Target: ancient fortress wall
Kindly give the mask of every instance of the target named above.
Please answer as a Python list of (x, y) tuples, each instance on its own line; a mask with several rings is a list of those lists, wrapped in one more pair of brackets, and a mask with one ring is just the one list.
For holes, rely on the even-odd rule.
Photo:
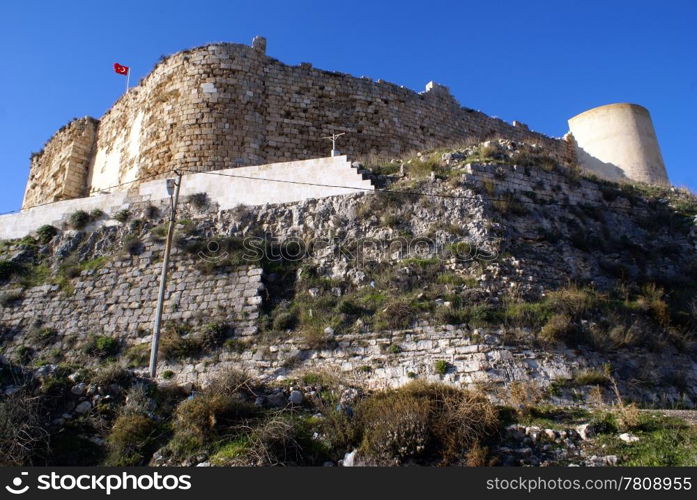
[(669, 182), (656, 135), (649, 112), (646, 108), (635, 104), (621, 103), (596, 107), (569, 119), (569, 126), (578, 146), (577, 156), (580, 165), (587, 170), (605, 179), (616, 181), (630, 180), (655, 184), (667, 185)]
[[(372, 184), (357, 169), (352, 167), (346, 156), (336, 156), (323, 158), (220, 170), (213, 173), (196, 173), (183, 176), (180, 196), (184, 199), (193, 194), (205, 193), (209, 201), (222, 211), (240, 205), (263, 205), (267, 203), (284, 203), (373, 190)], [(99, 209), (108, 215), (112, 215), (134, 203), (147, 202), (157, 203), (168, 198), (165, 178), (130, 184), (127, 189), (35, 206), (14, 214), (0, 215), (0, 240), (20, 238), (44, 225), (64, 226), (71, 214), (79, 210), (90, 212)], [(117, 222), (106, 220), (106, 224)]]
[(72, 121), (57, 132), (41, 152), (32, 155), (30, 173), (25, 192), (22, 208), (26, 208), (44, 203), (87, 196), (87, 182), (90, 165), (93, 158), (98, 124), (97, 120), (88, 117)]
[[(203, 171), (327, 156), (331, 143), (321, 138), (335, 132), (346, 132), (337, 148), (354, 158), (370, 154), (393, 155), (447, 145), (471, 138), (482, 140), (496, 136), (537, 143), (564, 163), (574, 161), (575, 152), (568, 142), (533, 132), (523, 125), (514, 126), (476, 111), (461, 107), (445, 87), (430, 83), (424, 92), (418, 93), (391, 83), (315, 69), (308, 64), (289, 66), (265, 55), (265, 42), (258, 39), (252, 47), (235, 44), (216, 44), (176, 53), (163, 61), (136, 87), (128, 91), (100, 120), (95, 134), (79, 133), (91, 120), (79, 120), (50, 140), (43, 153), (33, 161), (23, 209), (51, 201), (112, 190), (114, 186), (145, 177), (159, 177), (176, 167), (197, 171)], [(91, 151), (89, 171), (82, 179), (70, 173), (84, 170), (87, 160), (55, 161), (77, 151)], [(71, 178), (70, 187), (64, 186), (66, 176)]]

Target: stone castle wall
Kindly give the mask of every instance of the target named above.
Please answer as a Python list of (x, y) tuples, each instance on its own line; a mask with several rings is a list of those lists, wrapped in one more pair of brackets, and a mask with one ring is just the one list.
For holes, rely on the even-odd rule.
[[(63, 290), (57, 285), (48, 284), (26, 289), (18, 301), (10, 305), (0, 306), (1, 325), (3, 341), (14, 337), (13, 347), (5, 349), (3, 355), (10, 356), (23, 348), (38, 352), (47, 347), (49, 342), (63, 354), (66, 361), (80, 361), (83, 346), (94, 336), (109, 336), (128, 346), (149, 342), (154, 320), (161, 266), (154, 260), (161, 255), (148, 250), (141, 255), (124, 259), (114, 259), (96, 271), (83, 271), (81, 276), (74, 281), (73, 290)], [(231, 326), (234, 330), (234, 335), (243, 337), (256, 334), (262, 286), (260, 268), (242, 267), (228, 273), (204, 275), (197, 270), (193, 263), (175, 252), (170, 270), (162, 321), (197, 326), (217, 322)], [(56, 332), (55, 338), (43, 338), (35, 332), (51, 330)]]
[(30, 174), (27, 184), (22, 208), (24, 209), (38, 205), (67, 199), (71, 199), (87, 195), (87, 185), (89, 169), (93, 156), (98, 124), (97, 120), (88, 117), (72, 121), (56, 133), (41, 152), (32, 155), (31, 160)]
[[(89, 171), (82, 185), (65, 192), (63, 197), (76, 197), (99, 192), (138, 179), (161, 176), (175, 168), (202, 171), (326, 156), (332, 144), (323, 137), (335, 132), (346, 132), (337, 145), (340, 150), (353, 157), (369, 155), (397, 155), (474, 139), (481, 140), (497, 136), (537, 143), (563, 162), (574, 162), (575, 151), (567, 141), (554, 139), (531, 131), (522, 124), (513, 125), (460, 106), (445, 87), (430, 83), (424, 92), (418, 93), (391, 83), (315, 69), (308, 64), (290, 66), (266, 56), (263, 43), (252, 47), (235, 44), (216, 44), (176, 53), (163, 61), (136, 87), (130, 90), (100, 119), (96, 135), (82, 147), (93, 151)], [(49, 174), (53, 168), (53, 156), (63, 153), (70, 144), (61, 132), (48, 142), (45, 153), (33, 161), (23, 209), (52, 200), (53, 192), (62, 181)]]

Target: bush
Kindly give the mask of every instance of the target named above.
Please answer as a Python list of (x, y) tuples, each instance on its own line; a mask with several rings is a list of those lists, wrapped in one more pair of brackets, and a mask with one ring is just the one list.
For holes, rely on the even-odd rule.
[(86, 353), (103, 359), (114, 355), (118, 353), (120, 346), (118, 341), (113, 338), (105, 336), (94, 336), (89, 341), (85, 348)]
[(141, 344), (132, 345), (127, 349), (125, 353), (125, 357), (127, 361), (129, 367), (134, 368), (146, 366), (149, 364), (150, 350), (150, 344), (141, 343)]
[(381, 461), (400, 463), (409, 458), (414, 458), (431, 451), (440, 451), (444, 462), (448, 463), (464, 457), (470, 449), (478, 445), (497, 427), (498, 419), (495, 407), (482, 395), (438, 384), (428, 384), (413, 382), (401, 388), (383, 392), (362, 401), (357, 408), (357, 414), (363, 427), (362, 452)]
[(0, 260), (0, 282), (9, 280), (15, 276), (20, 276), (26, 273), (26, 269), (20, 264), (16, 262), (5, 260)]
[(117, 212), (113, 215), (113, 219), (123, 224), (129, 220), (131, 214), (129, 210), (125, 209), (124, 209)]
[(166, 360), (175, 360), (198, 355), (201, 351), (201, 344), (198, 338), (187, 337), (183, 337), (177, 332), (173, 330), (167, 330), (160, 339), (159, 348), (160, 355)]
[(172, 441), (173, 451), (179, 456), (185, 456), (193, 453), (202, 446), (215, 440), (229, 427), (241, 419), (256, 415), (256, 408), (250, 404), (228, 395), (215, 393), (213, 394), (203, 394), (180, 403), (176, 408), (172, 425), (174, 433)]
[(389, 329), (402, 329), (407, 328), (411, 325), (415, 318), (415, 310), (412, 303), (408, 300), (397, 300), (389, 303), (378, 315), (378, 321), (383, 324)]
[(20, 290), (15, 292), (10, 292), (0, 295), (0, 306), (7, 307), (11, 307), (15, 305), (23, 299), (24, 295)]
[(532, 382), (513, 381), (508, 388), (508, 393), (509, 401), (517, 413), (521, 416), (528, 416), (543, 398), (543, 393), (538, 385)]
[(549, 292), (546, 299), (547, 304), (551, 310), (577, 317), (585, 313), (595, 305), (597, 298), (592, 291), (574, 286)]
[(668, 305), (663, 298), (665, 292), (654, 284), (647, 284), (642, 287), (642, 292), (636, 301), (639, 308), (646, 312), (650, 313), (661, 326), (669, 326), (671, 321), (670, 312)]
[(144, 210), (144, 216), (148, 219), (152, 220), (158, 218), (160, 214), (160, 209), (157, 207), (152, 205), (148, 205)]
[(220, 323), (210, 323), (205, 325), (200, 335), (201, 349), (205, 351), (211, 350), (222, 345), (227, 337), (232, 333), (232, 329), (229, 325)]
[(58, 232), (57, 228), (51, 225), (43, 225), (38, 228), (36, 232), (40, 242), (44, 244), (48, 243)]
[(513, 193), (503, 193), (499, 198), (492, 200), (492, 204), (496, 211), (503, 215), (510, 214), (520, 216), (530, 213), (524, 202), (520, 201)]
[(132, 378), (132, 374), (121, 366), (115, 363), (106, 363), (88, 378), (90, 382), (96, 385), (105, 387), (114, 384), (125, 387), (130, 385)]
[(570, 316), (562, 313), (563, 314), (554, 314), (542, 328), (540, 334), (541, 339), (548, 342), (557, 342), (565, 340), (575, 331), (575, 327)]
[(295, 327), (297, 323), (297, 319), (296, 315), (290, 312), (280, 312), (274, 317), (272, 325), (274, 330), (279, 331), (291, 330)]
[(48, 451), (48, 433), (41, 418), (41, 410), (38, 398), (33, 395), (24, 388), (13, 394), (3, 397), (0, 401), (0, 466), (6, 467), (13, 466), (23, 466), (32, 465), (33, 457)]
[(208, 195), (204, 192), (202, 192), (193, 194), (188, 197), (188, 202), (192, 204), (196, 209), (202, 209), (208, 206), (209, 202)]
[(312, 437), (304, 421), (291, 415), (289, 416), (279, 413), (266, 420), (247, 435), (248, 442), (244, 455), (248, 465), (263, 466), (315, 464), (325, 458), (323, 448)]
[(445, 375), (447, 372), (449, 367), (449, 363), (443, 360), (437, 360), (434, 364), (434, 370), (437, 374), (441, 375)]
[(69, 226), (76, 230), (81, 230), (85, 228), (92, 220), (90, 215), (86, 212), (82, 210), (78, 210), (69, 216), (68, 221)]
[(143, 252), (144, 246), (142, 242), (138, 237), (130, 236), (124, 240), (124, 248), (129, 254), (133, 256), (138, 255)]
[(118, 467), (145, 465), (156, 448), (158, 432), (158, 425), (151, 419), (143, 415), (120, 415), (116, 420), (107, 439), (109, 452), (104, 465)]

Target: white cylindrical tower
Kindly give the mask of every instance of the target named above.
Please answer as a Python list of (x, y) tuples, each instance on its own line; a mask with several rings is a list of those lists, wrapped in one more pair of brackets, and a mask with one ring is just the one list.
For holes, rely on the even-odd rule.
[(577, 143), (577, 156), (581, 167), (602, 178), (615, 181), (633, 181), (664, 185), (669, 183), (653, 124), (648, 110), (639, 104), (619, 103), (601, 106), (588, 110), (568, 120), (569, 128)]

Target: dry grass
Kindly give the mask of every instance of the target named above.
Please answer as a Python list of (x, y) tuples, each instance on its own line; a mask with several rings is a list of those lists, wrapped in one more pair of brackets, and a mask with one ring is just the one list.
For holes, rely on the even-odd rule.
[(540, 337), (543, 341), (551, 343), (558, 342), (564, 340), (574, 331), (574, 327), (572, 319), (569, 315), (561, 313), (563, 314), (554, 314), (541, 329), (540, 333)]
[(122, 415), (115, 421), (107, 441), (109, 452), (105, 465), (118, 467), (142, 465), (153, 452), (153, 445), (158, 433), (158, 426), (153, 420), (141, 414)]
[(484, 395), (439, 384), (429, 384), (421, 382), (413, 382), (401, 388), (383, 392), (363, 401), (357, 410), (363, 429), (362, 451), (369, 456), (375, 457), (379, 461), (400, 463), (409, 458), (417, 457), (437, 450), (444, 463), (450, 463), (465, 457), (481, 455), (481, 451), (473, 451), (498, 424), (498, 415), (495, 408)]
[(48, 450), (48, 434), (41, 420), (40, 403), (39, 398), (22, 389), (15, 393), (4, 397), (0, 402), (0, 466), (19, 466), (32, 465), (32, 460), (34, 456)]
[(527, 381), (513, 381), (508, 388), (508, 400), (516, 412), (522, 417), (529, 416), (534, 408), (543, 400), (543, 391), (536, 383)]
[(664, 299), (664, 290), (654, 284), (647, 284), (642, 287), (642, 292), (637, 298), (636, 302), (640, 309), (651, 314), (661, 326), (669, 326), (671, 321), (670, 314), (670, 310), (668, 305)]

